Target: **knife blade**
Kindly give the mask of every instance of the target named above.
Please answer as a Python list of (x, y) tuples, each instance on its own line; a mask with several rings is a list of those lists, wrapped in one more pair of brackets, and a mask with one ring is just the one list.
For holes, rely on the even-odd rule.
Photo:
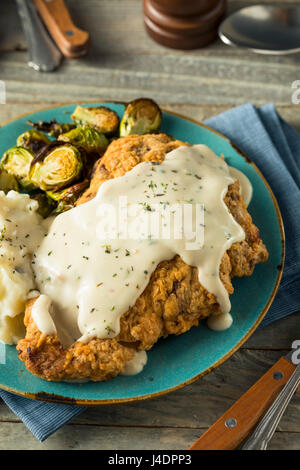
[(190, 450), (232, 450), (238, 447), (255, 427), (286, 384), (296, 369), (296, 365), (292, 361), (294, 351), (290, 351), (286, 356), (282, 357), (226, 412), (190, 447)]
[(29, 58), (28, 65), (38, 71), (45, 72), (51, 72), (58, 68), (62, 59), (62, 55), (49, 36), (31, 0), (16, 0), (19, 14), (22, 22), (25, 35), (27, 40), (29, 52)]

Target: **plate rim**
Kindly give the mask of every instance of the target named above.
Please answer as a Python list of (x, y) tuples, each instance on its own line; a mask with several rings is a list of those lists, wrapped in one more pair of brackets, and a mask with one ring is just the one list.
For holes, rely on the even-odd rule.
[[(134, 397), (111, 399), (94, 400), (90, 399), (80, 399), (42, 392), (35, 393), (25, 392), (21, 392), (10, 387), (0, 384), (0, 389), (23, 397), (41, 401), (80, 406), (101, 406), (143, 401), (163, 396), (180, 389), (195, 382), (211, 372), (229, 359), (234, 353), (238, 351), (245, 342), (251, 337), (266, 315), (274, 299), (279, 287), (283, 273), (285, 257), (285, 234), (283, 221), (280, 209), (276, 198), (268, 182), (262, 173), (253, 161), (237, 146), (226, 136), (198, 120), (189, 117), (183, 114), (163, 108), (161, 108), (164, 113), (172, 115), (191, 122), (212, 132), (227, 141), (247, 163), (251, 164), (266, 187), (271, 197), (275, 210), (280, 231), (281, 245), (282, 250), (280, 263), (275, 284), (267, 302), (254, 324), (235, 346), (211, 366), (200, 373), (185, 381), (177, 385), (161, 391)], [(22, 114), (12, 119), (7, 120), (0, 124), (0, 129), (4, 126), (27, 116), (40, 112), (60, 108), (66, 106), (88, 104), (106, 103), (126, 105), (127, 101), (109, 100), (102, 100), (94, 101), (85, 100), (83, 101), (71, 102), (52, 105), (45, 108), (39, 108), (31, 112)]]

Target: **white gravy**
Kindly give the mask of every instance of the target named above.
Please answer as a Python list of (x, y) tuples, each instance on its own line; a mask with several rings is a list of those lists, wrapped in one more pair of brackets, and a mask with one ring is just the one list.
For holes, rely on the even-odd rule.
[(11, 191), (6, 195), (0, 190), (0, 341), (9, 344), (15, 343), (24, 336), (24, 325), (23, 320), (26, 300), (35, 287), (34, 274), (32, 268), (34, 261), (33, 254), (46, 234), (46, 230), (43, 226), (42, 217), (37, 213), (38, 203), (32, 199), (27, 195)]
[[(51, 298), (52, 308), (43, 300), (41, 305), (42, 317), (39, 327), (43, 333), (51, 334), (54, 324), (64, 345), (69, 345), (76, 340), (87, 341), (94, 337), (103, 338), (113, 338), (120, 332), (120, 318), (136, 301), (147, 285), (153, 272), (161, 261), (171, 259), (178, 254), (186, 264), (198, 268), (199, 281), (207, 290), (215, 295), (223, 313), (227, 314), (230, 310), (229, 296), (219, 276), (220, 263), (223, 256), (233, 243), (244, 240), (245, 235), (243, 229), (233, 218), (223, 200), (229, 186), (236, 179), (228, 165), (206, 146), (196, 145), (189, 147), (181, 147), (169, 153), (160, 165), (144, 161), (122, 177), (106, 181), (100, 188), (94, 199), (55, 218), (51, 224), (48, 235), (43, 239), (40, 248), (36, 250), (34, 269), (38, 291)], [(160, 216), (162, 230), (168, 218), (170, 204), (178, 204), (181, 209), (187, 203), (196, 211), (196, 203), (204, 204), (204, 221), (196, 219), (196, 224), (204, 224), (204, 243), (197, 243), (197, 249), (187, 249), (192, 237), (188, 234), (195, 231), (194, 221), (188, 225), (180, 239), (174, 232), (175, 224), (171, 213), (171, 237), (155, 238), (154, 230), (150, 229), (150, 237), (141, 238), (146, 224), (145, 217), (154, 213)], [(119, 196), (128, 197), (123, 209), (128, 211), (127, 224), (119, 211)], [(112, 228), (121, 235), (124, 239), (111, 237)], [(118, 228), (113, 208), (118, 215)], [(139, 234), (139, 239), (133, 239), (134, 234)]]
[(34, 303), (32, 309), (32, 317), (36, 325), (41, 332), (46, 331), (50, 335), (57, 333), (56, 328), (53, 321), (50, 312), (51, 306), (51, 300), (48, 296), (41, 294)]
[(208, 318), (207, 322), (207, 326), (212, 330), (217, 331), (223, 331), (228, 329), (232, 326), (233, 320), (233, 319), (230, 313), (222, 313), (220, 314), (212, 315)]
[(146, 351), (138, 351), (137, 353), (136, 351), (134, 358), (126, 363), (124, 371), (121, 375), (127, 376), (136, 375), (140, 373), (143, 369), (147, 363), (147, 355)]

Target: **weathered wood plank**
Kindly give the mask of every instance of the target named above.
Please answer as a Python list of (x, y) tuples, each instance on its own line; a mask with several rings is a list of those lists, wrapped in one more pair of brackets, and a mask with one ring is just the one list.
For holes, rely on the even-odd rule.
[(61, 102), (70, 96), (72, 101), (95, 99), (129, 100), (134, 97), (144, 95), (149, 96), (162, 103), (191, 104), (211, 104), (218, 105), (239, 104), (250, 102), (261, 104), (274, 100), (278, 106), (291, 104), (292, 89), (290, 84), (298, 78), (297, 66), (292, 65), (265, 64), (243, 63), (239, 60), (230, 60), (225, 58), (177, 56), (164, 56), (163, 65), (161, 60), (154, 56), (131, 57), (123, 59), (124, 56), (110, 56), (108, 65), (102, 64), (101, 69), (95, 64), (89, 64), (83, 60), (65, 63), (55, 74), (55, 81), (53, 75), (35, 73), (25, 64), (23, 52), (3, 53), (1, 61), (1, 79), (6, 82), (8, 101), (32, 101), (33, 96), (36, 101)]
[(272, 450), (298, 450), (299, 452), (300, 446), (300, 435), (298, 434), (293, 433), (277, 432), (270, 443), (269, 449)]
[(158, 429), (154, 431), (146, 428), (108, 427), (82, 426), (76, 425), (67, 426), (60, 430), (53, 436), (43, 443), (39, 443), (25, 427), (23, 424), (5, 423), (1, 423), (0, 432), (0, 449), (11, 450), (15, 449), (22, 450), (89, 450), (126, 450), (131, 448), (136, 450), (151, 449), (187, 449), (190, 443), (194, 441), (199, 435), (199, 430), (172, 429)]
[(300, 321), (300, 312), (298, 312), (263, 328), (259, 328), (244, 345), (243, 348), (258, 349), (290, 349), (293, 340), (300, 338), (300, 331), (299, 327)]
[[(266, 57), (227, 47), (219, 42), (203, 50), (186, 52), (168, 50), (154, 43), (147, 36), (142, 25), (141, 2), (137, 0), (104, 0), (100, 3), (96, 1), (76, 2), (72, 0), (69, 4), (75, 19), (81, 26), (89, 29), (93, 37), (93, 47), (89, 56), (80, 60), (66, 62), (56, 74), (42, 74), (35, 73), (26, 66), (26, 52), (14, 52), (3, 54), (0, 60), (0, 78), (6, 81), (9, 101), (32, 101), (32, 96), (37, 101), (55, 102), (64, 100), (70, 95), (72, 100), (97, 99), (129, 99), (142, 94), (149, 95), (163, 103), (231, 105), (252, 101), (258, 104), (273, 101), (282, 105), (291, 103), (291, 83), (298, 78), (299, 56)], [(20, 28), (12, 0), (5, 3), (5, 15), (1, 17), (0, 29), (2, 36), (6, 34), (10, 38), (16, 34), (15, 47), (6, 47), (6, 50), (23, 50), (25, 45), (20, 38)], [(231, 8), (236, 9), (243, 5), (256, 2), (230, 2)], [(3, 45), (8, 42), (4, 38)]]
[[(0, 430), (0, 450), (112, 450), (112, 456), (116, 450), (162, 450), (166, 449), (171, 450), (187, 450), (190, 445), (201, 435), (204, 430), (192, 429), (183, 429), (163, 428), (154, 430), (146, 428), (103, 427), (70, 425), (60, 430), (53, 436), (43, 443), (39, 443), (22, 424), (2, 423)], [(299, 450), (300, 446), (300, 434), (289, 432), (277, 432), (270, 444), (270, 449), (283, 450)]]

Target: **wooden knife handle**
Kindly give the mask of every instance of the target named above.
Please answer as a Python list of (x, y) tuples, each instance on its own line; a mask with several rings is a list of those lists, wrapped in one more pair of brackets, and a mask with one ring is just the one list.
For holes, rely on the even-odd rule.
[(239, 446), (259, 421), (280, 392), (293, 373), (296, 366), (283, 357), (263, 376), (213, 425), (190, 447), (190, 450), (233, 450)]
[(46, 26), (57, 45), (63, 54), (68, 58), (77, 58), (87, 53), (90, 42), (90, 37), (89, 33), (78, 28), (74, 24), (67, 8), (63, 0), (34, 0), (35, 5)]

